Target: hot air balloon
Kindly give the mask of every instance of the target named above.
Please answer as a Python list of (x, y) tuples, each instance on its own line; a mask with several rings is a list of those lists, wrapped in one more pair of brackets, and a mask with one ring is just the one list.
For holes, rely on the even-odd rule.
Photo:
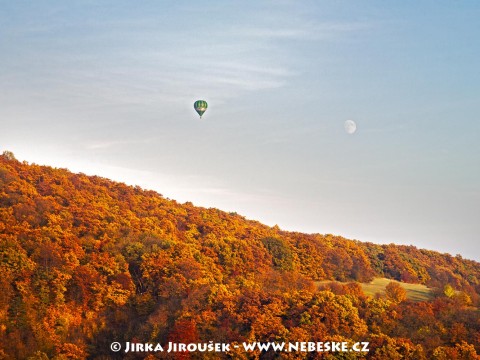
[(208, 105), (206, 101), (204, 100), (196, 100), (194, 104), (194, 108), (199, 115), (201, 120), (202, 116), (207, 109)]

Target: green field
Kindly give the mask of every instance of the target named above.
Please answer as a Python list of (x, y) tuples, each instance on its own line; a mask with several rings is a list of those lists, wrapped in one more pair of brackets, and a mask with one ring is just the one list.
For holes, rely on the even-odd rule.
[[(360, 283), (365, 294), (370, 296), (374, 296), (378, 293), (382, 295), (384, 294), (386, 285), (392, 281), (398, 283), (406, 290), (408, 299), (414, 301), (427, 301), (433, 299), (433, 289), (421, 284), (414, 284), (399, 282), (391, 279), (383, 278), (375, 278), (372, 282), (368, 283)], [(315, 285), (319, 285), (326, 284), (333, 281), (317, 281)]]
[(387, 284), (393, 281), (398, 283), (406, 290), (408, 299), (415, 301), (427, 301), (433, 299), (433, 289), (421, 284), (414, 284), (399, 282), (394, 280), (383, 278), (375, 278), (372, 282), (368, 283), (362, 283), (362, 288), (365, 294), (373, 296), (378, 293), (384, 294), (385, 288)]

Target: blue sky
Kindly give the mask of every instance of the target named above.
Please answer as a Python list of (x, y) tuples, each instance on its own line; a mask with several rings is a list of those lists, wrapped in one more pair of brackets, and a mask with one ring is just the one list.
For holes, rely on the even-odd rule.
[[(156, 190), (169, 198), (238, 213), (287, 230), (338, 234), (349, 238), (380, 243), (408, 244), (480, 260), (479, 236), (480, 232), (480, 73), (477, 62), (480, 57), (480, 5), (475, 1), (406, 1), (394, 3), (381, 1), (200, 1), (89, 1), (75, 2), (53, 1), (0, 1), (0, 150), (12, 150), (19, 159), (99, 175)], [(206, 99), (210, 106), (201, 121), (193, 110), (194, 100)], [(357, 122), (357, 133), (346, 135), (343, 125), (347, 118)]]

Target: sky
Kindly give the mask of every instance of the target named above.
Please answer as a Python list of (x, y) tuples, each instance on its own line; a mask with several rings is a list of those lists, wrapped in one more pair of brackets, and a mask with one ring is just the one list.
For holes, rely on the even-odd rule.
[[(13, 1), (0, 0), (0, 151), (11, 150), (19, 160), (101, 176), (158, 191), (168, 198), (233, 212), (285, 230), (338, 235), (363, 241), (412, 245), (480, 261), (480, 40), (480, 4), (476, 1), (235, 1)], [(202, 119), (194, 112), (193, 103), (201, 98), (210, 104)], [(357, 131), (349, 135), (344, 128), (345, 120), (354, 120)]]

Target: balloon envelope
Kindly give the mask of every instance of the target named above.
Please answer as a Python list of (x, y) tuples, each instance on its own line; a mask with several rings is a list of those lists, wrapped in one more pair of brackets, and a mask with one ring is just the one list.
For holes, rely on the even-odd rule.
[(196, 100), (194, 104), (194, 108), (201, 118), (205, 111), (207, 110), (208, 106), (207, 102), (204, 100)]

